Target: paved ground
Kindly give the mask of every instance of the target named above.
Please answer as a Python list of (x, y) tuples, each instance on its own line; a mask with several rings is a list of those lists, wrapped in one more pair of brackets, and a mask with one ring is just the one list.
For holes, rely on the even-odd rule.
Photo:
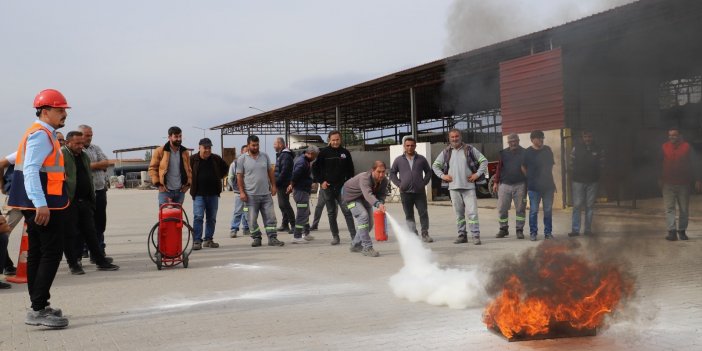
[[(599, 209), (598, 228), (607, 247), (630, 259), (637, 278), (637, 296), (632, 307), (595, 337), (510, 343), (488, 331), (481, 321), (482, 307), (458, 310), (410, 302), (394, 297), (387, 280), (403, 266), (396, 240), (375, 244), (382, 257), (368, 258), (348, 252), (348, 233), (342, 231), (343, 245), (330, 247), (326, 216), (313, 244), (299, 246), (289, 245), (290, 235), (280, 235), (286, 246), (251, 248), (249, 237), (229, 239), (228, 232), (233, 193), (223, 194), (216, 237), (222, 247), (194, 252), (188, 269), (178, 268), (158, 271), (146, 254), (146, 235), (156, 219), (156, 195), (155, 191), (115, 190), (109, 192), (108, 252), (122, 268), (119, 272), (99, 272), (89, 265), (84, 276), (71, 276), (65, 263), (60, 268), (52, 292), (52, 306), (62, 308), (70, 319), (70, 326), (63, 330), (49, 330), (27, 326), (22, 322), (29, 303), (25, 285), (16, 285), (10, 290), (0, 291), (0, 350), (161, 350), (168, 349), (191, 350), (330, 350), (364, 349), (369, 350), (541, 349), (548, 350), (702, 350), (702, 216), (696, 211), (689, 229), (690, 241), (669, 243), (664, 240), (664, 221), (659, 211), (650, 209), (630, 210), (606, 207)], [(493, 200), (481, 200), (480, 217), (483, 230), (483, 246), (454, 245), (454, 221), (451, 206), (430, 206), (432, 234), (437, 241), (430, 245), (441, 264), (452, 267), (485, 269), (498, 260), (538, 244), (523, 240), (494, 238), (497, 226)], [(555, 215), (555, 233), (558, 240), (567, 240), (570, 212), (556, 210)], [(16, 256), (20, 236), (16, 229), (10, 241), (12, 256)], [(401, 206), (392, 204), (389, 213), (401, 217)], [(702, 198), (696, 197), (691, 204), (702, 211)], [(657, 209), (657, 200), (638, 204)], [(192, 209), (188, 199), (186, 209)]]

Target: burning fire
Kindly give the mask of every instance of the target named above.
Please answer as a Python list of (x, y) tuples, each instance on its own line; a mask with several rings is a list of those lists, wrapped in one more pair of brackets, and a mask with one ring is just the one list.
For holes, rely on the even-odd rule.
[(622, 300), (632, 296), (634, 283), (632, 277), (624, 272), (619, 264), (611, 263), (599, 263), (589, 260), (577, 250), (579, 246), (576, 241), (561, 243), (546, 241), (534, 250), (530, 250), (517, 261), (510, 262), (504, 267), (494, 270), (492, 283), (487, 290), (498, 296), (485, 308), (483, 320), (489, 328), (498, 330), (507, 338), (518, 336), (531, 336), (549, 333), (554, 326), (566, 324), (575, 330), (594, 329), (603, 325), (604, 318), (610, 313), (615, 310)]

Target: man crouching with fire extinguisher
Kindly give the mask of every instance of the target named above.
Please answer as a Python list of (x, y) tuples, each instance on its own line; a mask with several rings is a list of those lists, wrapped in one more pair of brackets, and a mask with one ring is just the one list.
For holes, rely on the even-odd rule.
[(369, 232), (373, 225), (372, 216), (372, 209), (375, 208), (383, 212), (386, 211), (384, 203), (387, 193), (388, 185), (388, 181), (386, 177), (386, 164), (382, 161), (375, 161), (371, 170), (359, 174), (345, 182), (342, 191), (342, 200), (345, 206), (349, 209), (353, 216), (357, 231), (350, 248), (350, 252), (361, 252), (364, 256), (375, 257), (379, 257), (379, 252), (373, 249)]

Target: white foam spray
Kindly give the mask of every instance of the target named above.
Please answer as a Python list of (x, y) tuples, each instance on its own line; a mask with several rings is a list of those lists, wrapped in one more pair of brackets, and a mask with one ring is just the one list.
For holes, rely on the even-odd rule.
[(387, 219), (397, 237), (404, 263), (403, 268), (389, 279), (389, 283), (395, 295), (413, 302), (420, 301), (439, 306), (445, 305), (450, 308), (459, 309), (482, 306), (486, 300), (486, 294), (477, 269), (465, 270), (454, 268), (441, 268), (434, 258), (431, 250), (423, 246), (419, 238), (387, 214)]

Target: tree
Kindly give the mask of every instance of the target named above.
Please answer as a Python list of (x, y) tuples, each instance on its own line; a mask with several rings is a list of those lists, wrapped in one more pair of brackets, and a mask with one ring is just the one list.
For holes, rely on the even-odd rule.
[(357, 134), (351, 129), (343, 129), (339, 132), (341, 132), (342, 142), (342, 144), (349, 146), (354, 145), (362, 145), (364, 144), (364, 140), (362, 135), (361, 134)]
[(145, 153), (144, 160), (146, 161), (150, 161), (152, 157), (152, 152), (151, 150), (147, 150)]
[(395, 145), (396, 143), (396, 142), (394, 138), (386, 138), (381, 140), (376, 144), (391, 145)]

